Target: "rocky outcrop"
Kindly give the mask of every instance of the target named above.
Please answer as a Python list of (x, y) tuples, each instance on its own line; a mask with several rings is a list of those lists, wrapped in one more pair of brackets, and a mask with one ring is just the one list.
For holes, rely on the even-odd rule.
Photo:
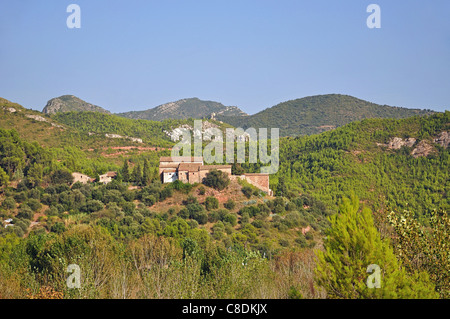
[(48, 101), (42, 112), (46, 114), (54, 114), (59, 112), (63, 112), (78, 111), (76, 112), (85, 111), (90, 111), (110, 114), (110, 112), (100, 107), (86, 102), (73, 95), (66, 95), (55, 98)]
[(218, 116), (243, 116), (248, 115), (235, 106), (226, 106), (218, 102), (201, 100), (197, 98), (190, 98), (188, 99), (184, 99), (160, 105), (154, 108), (142, 111), (134, 111), (116, 114), (120, 116), (135, 119), (143, 119), (160, 121), (166, 119), (186, 119), (191, 118), (198, 119), (207, 118), (214, 119)]
[(450, 144), (450, 136), (449, 132), (443, 131), (445, 132), (441, 132), (433, 141), (438, 144), (445, 148), (448, 148)]
[[(127, 139), (131, 140), (133, 142), (139, 143), (143, 143), (143, 140), (139, 138), (136, 138), (127, 136), (123, 136), (116, 134), (110, 134), (106, 133), (105, 136), (105, 137), (110, 138)], [(90, 136), (96, 133), (94, 133), (88, 132), (89, 136)]]
[(403, 139), (398, 137), (394, 137), (390, 139), (390, 140), (387, 144), (379, 143), (375, 143), (379, 146), (388, 147), (386, 148), (393, 149), (399, 149), (404, 146), (411, 147), (416, 143), (416, 139), (414, 138), (409, 138)]
[(32, 119), (36, 121), (49, 123), (50, 124), (54, 127), (65, 129), (64, 128), (62, 125), (54, 123), (47, 119), (41, 116), (32, 114), (25, 114), (26, 117)]
[(406, 138), (404, 141), (403, 139), (398, 137), (395, 137), (391, 139), (387, 146), (388, 146), (389, 149), (399, 149), (404, 146), (411, 147), (416, 143), (416, 139), (414, 138)]
[(29, 118), (33, 119), (40, 122), (50, 122), (45, 118), (43, 117), (38, 115), (26, 114), (25, 116)]
[[(250, 135), (244, 131), (242, 135), (235, 135), (233, 138), (234, 133), (226, 130), (224, 131), (217, 125), (208, 121), (204, 120), (202, 122), (202, 130), (195, 129), (191, 126), (187, 124), (182, 125), (169, 131), (164, 130), (164, 132), (170, 137), (172, 141), (179, 141), (183, 136), (187, 132), (196, 138), (201, 138), (205, 141), (210, 141), (214, 139), (214, 141), (223, 141), (223, 139), (232, 138), (236, 141), (242, 141), (250, 139)], [(216, 134), (217, 130), (221, 131), (221, 134)]]
[(424, 140), (423, 140), (419, 142), (417, 146), (411, 153), (411, 155), (415, 158), (422, 156), (427, 156), (431, 153), (433, 152), (433, 147)]
[[(414, 147), (410, 154), (415, 158), (423, 156), (427, 156), (435, 151), (435, 150), (431, 142), (424, 140), (417, 143), (417, 140), (414, 138), (408, 138), (404, 139), (397, 137), (392, 137), (387, 144), (377, 143), (378, 146), (382, 146), (391, 149), (397, 150), (405, 146), (410, 148)], [(450, 144), (450, 135), (448, 132), (444, 131), (432, 140), (435, 143), (445, 148), (448, 148)]]

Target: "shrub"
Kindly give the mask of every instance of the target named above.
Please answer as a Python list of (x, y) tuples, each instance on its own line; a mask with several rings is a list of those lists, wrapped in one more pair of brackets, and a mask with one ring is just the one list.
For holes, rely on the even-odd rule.
[(223, 223), (221, 222), (217, 222), (212, 228), (212, 234), (214, 239), (216, 240), (220, 240), (224, 238), (225, 236), (225, 227)]
[(134, 213), (135, 209), (135, 204), (132, 202), (124, 202), (121, 204), (122, 210), (123, 210), (125, 214), (130, 215)]
[(250, 217), (248, 212), (244, 212), (243, 214), (242, 212), (241, 223), (241, 224), (245, 224), (249, 222)]
[(17, 214), (17, 218), (26, 219), (26, 220), (30, 220), (33, 218), (34, 214), (34, 212), (26, 205), (22, 205), (19, 209), (19, 213)]
[(3, 201), (2, 206), (4, 208), (10, 210), (12, 210), (16, 208), (16, 202), (13, 197), (8, 197)]
[(205, 208), (209, 211), (213, 209), (217, 209), (219, 206), (219, 202), (217, 198), (210, 196), (206, 198), (205, 203)]
[(58, 216), (59, 214), (59, 212), (57, 208), (53, 206), (51, 207), (49, 207), (44, 213), (45, 215), (50, 216)]
[(15, 226), (16, 227), (21, 228), (21, 230), (25, 233), (26, 233), (30, 224), (30, 221), (26, 219), (22, 219), (16, 218), (13, 222)]
[(205, 188), (206, 187), (200, 186), (198, 189), (198, 194), (200, 195), (204, 195), (206, 191)]
[(182, 209), (178, 212), (178, 216), (183, 219), (188, 219), (190, 217), (190, 213), (189, 213), (188, 209), (184, 208)]
[(195, 220), (200, 224), (206, 224), (208, 220), (208, 217), (206, 212), (202, 211), (200, 212), (195, 212), (192, 216), (191, 218)]
[(257, 228), (262, 228), (264, 223), (262, 220), (254, 220), (252, 223), (253, 226)]
[(35, 212), (41, 209), (42, 207), (41, 203), (37, 200), (33, 198), (32, 199), (28, 199), (25, 203), (31, 210)]
[(198, 202), (197, 198), (195, 196), (191, 195), (189, 195), (183, 202), (184, 205), (195, 204), (199, 203)]
[(288, 203), (287, 203), (286, 207), (286, 211), (292, 211), (296, 210), (297, 207), (295, 203), (291, 202), (290, 202)]
[(226, 215), (227, 216), (229, 213), (229, 211), (225, 209), (219, 209), (217, 212), (217, 213), (219, 216), (219, 220), (223, 221)]
[(234, 209), (236, 205), (234, 200), (230, 199), (228, 199), (227, 202), (224, 203), (224, 207), (229, 210), (230, 210)]
[(51, 226), (51, 227), (50, 231), (55, 233), (58, 234), (65, 232), (66, 230), (64, 223), (60, 222), (58, 222)]
[(249, 199), (252, 195), (253, 194), (253, 190), (252, 187), (248, 186), (243, 186), (241, 190), (244, 195)]
[(170, 183), (171, 184), (167, 187), (170, 187), (183, 193), (188, 194), (191, 190), (193, 186), (193, 185), (189, 183), (184, 183), (179, 180), (174, 181), (176, 182)]
[(228, 177), (228, 174), (222, 171), (216, 170), (211, 170), (209, 173), (208, 172), (202, 182), (207, 186), (211, 187), (218, 190), (222, 190), (226, 188), (229, 184), (230, 181)]
[(27, 193), (23, 191), (21, 192), (19, 192), (14, 195), (14, 198), (16, 202), (21, 203), (27, 200), (28, 198)]
[(204, 207), (197, 203), (187, 204), (186, 208), (190, 214), (191, 215), (200, 212), (204, 211)]
[(126, 191), (122, 193), (122, 195), (125, 201), (130, 202), (131, 202), (135, 199), (136, 195), (134, 191), (128, 190), (126, 190)]
[(229, 224), (234, 227), (237, 223), (237, 217), (233, 214), (228, 214), (223, 218), (223, 222), (225, 223), (229, 223)]
[(156, 203), (156, 199), (154, 195), (147, 195), (142, 198), (143, 203), (148, 206), (152, 206)]
[(73, 177), (69, 171), (63, 170), (59, 169), (61, 170), (56, 170), (51, 176), (51, 182), (54, 184), (65, 184), (67, 185), (72, 183), (73, 181)]
[(304, 236), (302, 235), (300, 236), (299, 237), (295, 239), (295, 241), (300, 247), (304, 248), (308, 246), (308, 244)]
[(39, 200), (41, 197), (41, 192), (39, 188), (34, 188), (28, 191), (28, 198), (31, 198)]
[(81, 208), (81, 210), (89, 213), (96, 212), (102, 209), (103, 209), (104, 205), (101, 201), (97, 200), (88, 200), (85, 205)]
[(245, 206), (247, 207), (243, 207), (239, 212), (242, 216), (244, 213), (248, 213), (250, 218), (257, 216), (260, 212), (259, 208), (256, 206)]
[(164, 200), (173, 196), (173, 192), (171, 188), (167, 187), (162, 190), (161, 189), (160, 196), (160, 201), (164, 201)]
[(279, 240), (279, 242), (280, 246), (285, 247), (289, 247), (290, 244), (289, 241), (286, 239), (283, 238)]
[(208, 216), (208, 221), (212, 223), (214, 223), (220, 220), (220, 217), (217, 211), (215, 211), (211, 212)]
[(122, 195), (120, 191), (115, 189), (108, 189), (104, 194), (103, 199), (102, 201), (106, 204), (112, 202), (119, 203), (122, 201), (123, 201)]

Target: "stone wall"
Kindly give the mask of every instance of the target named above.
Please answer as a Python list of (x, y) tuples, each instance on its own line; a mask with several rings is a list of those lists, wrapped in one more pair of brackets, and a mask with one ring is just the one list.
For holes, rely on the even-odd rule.
[(243, 175), (245, 180), (249, 183), (265, 192), (269, 194), (270, 193), (269, 184), (269, 174), (246, 174), (244, 175)]

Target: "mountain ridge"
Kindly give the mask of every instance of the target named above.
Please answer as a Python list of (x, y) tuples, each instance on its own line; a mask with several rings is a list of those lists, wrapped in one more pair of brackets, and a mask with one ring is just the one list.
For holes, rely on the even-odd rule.
[(203, 100), (196, 97), (193, 98), (187, 98), (172, 102), (170, 102), (142, 111), (133, 111), (118, 113), (116, 115), (128, 118), (137, 119), (157, 120), (158, 121), (166, 119), (176, 119), (199, 118), (207, 118), (214, 117), (217, 113), (226, 116), (246, 116), (248, 115), (236, 106), (226, 106), (219, 102)]
[(342, 126), (351, 122), (368, 118), (393, 118), (398, 119), (405, 118), (417, 115), (429, 115), (437, 112), (429, 110), (415, 109), (385, 105), (381, 105), (363, 100), (352, 96), (339, 94), (327, 94), (323, 95), (316, 95), (283, 102), (254, 114), (244, 118), (232, 116), (218, 116), (217, 119), (236, 127), (241, 127), (245, 129), (251, 127), (279, 127), (281, 136), (308, 135), (315, 134)]
[(101, 107), (87, 102), (73, 95), (62, 95), (62, 96), (50, 99), (47, 103), (45, 107), (43, 108), (42, 113), (47, 114), (54, 114), (59, 112), (82, 111), (91, 111), (103, 113), (110, 114), (111, 112)]
[[(181, 99), (177, 101), (166, 103), (146, 110), (115, 113), (119, 117), (142, 120), (161, 121), (169, 119), (214, 119), (235, 127), (250, 128), (280, 128), (280, 136), (311, 135), (334, 129), (354, 121), (362, 120), (368, 118), (389, 118), (400, 119), (418, 115), (429, 115), (437, 112), (431, 110), (417, 109), (377, 104), (348, 95), (336, 94), (325, 94), (304, 97), (279, 103), (254, 114), (249, 115), (236, 106), (226, 106), (219, 102), (203, 100), (196, 97)], [(74, 111), (91, 111), (112, 114), (107, 110), (84, 101), (72, 95), (67, 95), (49, 100), (43, 112), (47, 114)]]

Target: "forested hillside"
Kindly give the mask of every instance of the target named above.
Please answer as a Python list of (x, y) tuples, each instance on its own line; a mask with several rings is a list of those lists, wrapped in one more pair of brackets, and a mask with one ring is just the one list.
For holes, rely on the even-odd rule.
[[(298, 137), (285, 137), (280, 140), (280, 170), (270, 178), (274, 198), (245, 182), (230, 181), (227, 176), (212, 173), (200, 184), (160, 183), (157, 168), (159, 156), (170, 154), (169, 150), (150, 148), (149, 143), (170, 143), (160, 132), (179, 121), (160, 122), (138, 121), (90, 112), (60, 114), (42, 119), (26, 115), (39, 115), (7, 101), (2, 101), (0, 141), (0, 298), (333, 298), (448, 298), (450, 293), (448, 232), (449, 148), (450, 112), (400, 119), (366, 119), (317, 135)], [(73, 183), (72, 171), (83, 172), (94, 178), (109, 170), (118, 172), (117, 179), (106, 185), (95, 182), (87, 184)], [(371, 290), (365, 284), (368, 262), (383, 266), (383, 289)], [(83, 280), (81, 289), (69, 289), (66, 284), (68, 264), (79, 264)], [(233, 164), (234, 172), (256, 172), (259, 164)], [(104, 137), (106, 132), (142, 138), (143, 143)], [(110, 139), (122, 144), (116, 151), (110, 144)], [(135, 149), (132, 153), (123, 152), (126, 143)]]
[(170, 131), (174, 128), (193, 121), (185, 120), (168, 120), (161, 122), (157, 121), (137, 120), (128, 119), (114, 115), (92, 112), (66, 112), (64, 113), (57, 113), (51, 117), (55, 120), (81, 132), (95, 134), (114, 134), (126, 137), (142, 139), (145, 143), (153, 146), (166, 147), (173, 145), (170, 141), (170, 137), (163, 131)]
[[(448, 140), (439, 140), (440, 133), (450, 130), (450, 111), (426, 117), (414, 117), (402, 120), (386, 119), (369, 119), (352, 123), (332, 131), (317, 135), (283, 139), (280, 143), (280, 170), (271, 180), (271, 185), (281, 181), (297, 192), (313, 194), (331, 207), (335, 206), (341, 196), (353, 192), (376, 210), (388, 205), (395, 209), (411, 209), (422, 221), (426, 221), (433, 209), (443, 209), (448, 211), (450, 204), (448, 197), (449, 190), (449, 170), (450, 164)], [(405, 145), (396, 149), (388, 144), (396, 137), (404, 139), (415, 138), (416, 140), (411, 147)], [(422, 148), (429, 150), (429, 156), (413, 156), (413, 151)]]
[(377, 104), (368, 102), (348, 95), (332, 94), (322, 95), (312, 96), (284, 102), (247, 117), (233, 116), (219, 116), (216, 118), (237, 127), (272, 128), (280, 128), (280, 134), (284, 136), (307, 135), (323, 132), (347, 124), (351, 122), (368, 118), (396, 118), (398, 119), (410, 117), (416, 115), (428, 115), (434, 112), (428, 110), (410, 109)]

